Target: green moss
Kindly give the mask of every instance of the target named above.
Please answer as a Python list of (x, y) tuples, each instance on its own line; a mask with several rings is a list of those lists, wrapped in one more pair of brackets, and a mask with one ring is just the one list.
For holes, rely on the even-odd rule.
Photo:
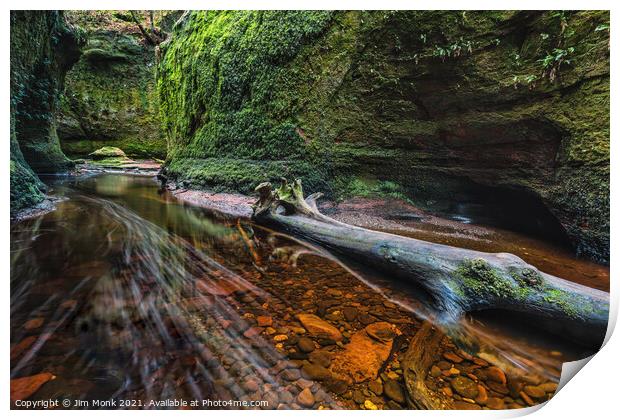
[(13, 11), (11, 15), (11, 112), (14, 123), (13, 127), (19, 147), (24, 159), (35, 172), (62, 172), (71, 167), (73, 163), (62, 153), (57, 136), (55, 115), (59, 105), (59, 97), (63, 89), (64, 75), (79, 57), (79, 46), (82, 41), (74, 29), (66, 24), (63, 13), (56, 11)]
[(67, 76), (65, 94), (62, 99), (59, 123), (59, 134), (64, 152), (73, 157), (84, 157), (94, 149), (105, 146), (119, 147), (132, 157), (149, 158), (164, 158), (166, 154), (166, 141), (160, 129), (158, 100), (155, 78), (156, 69), (154, 48), (141, 43), (140, 35), (128, 31), (124, 22), (117, 26), (118, 21), (113, 15), (104, 14), (99, 26), (89, 23), (90, 13), (86, 11), (86, 16), (80, 14), (78, 21), (88, 23), (86, 35), (88, 43), (84, 55)]
[(293, 161), (259, 161), (239, 159), (214, 158), (210, 159), (184, 159), (174, 159), (166, 168), (166, 174), (171, 177), (182, 180), (183, 185), (198, 188), (207, 188), (219, 191), (237, 191), (248, 194), (253, 192), (256, 185), (256, 179), (262, 179), (277, 182), (281, 177), (294, 178), (300, 178), (304, 180), (304, 186), (313, 190), (324, 190), (328, 187), (325, 183), (323, 174), (318, 173), (315, 167), (309, 163)]
[(10, 210), (12, 217), (20, 210), (34, 205), (42, 201), (44, 196), (41, 183), (34, 173), (27, 167), (15, 160), (11, 159), (10, 164)]
[[(555, 11), (529, 13), (516, 11), (272, 12), (190, 12), (180, 21), (170, 39), (161, 46), (158, 82), (161, 120), (169, 142), (168, 166), (179, 160), (220, 158), (255, 162), (236, 166), (234, 179), (245, 179), (256, 174), (255, 167), (270, 161), (301, 161), (316, 168), (312, 184), (327, 186), (323, 191), (334, 198), (356, 195), (383, 194), (407, 197), (418, 204), (438, 200), (468, 200), (467, 189), (495, 187), (517, 189), (537, 197), (556, 216), (579, 251), (606, 261), (609, 248), (609, 61), (608, 34), (594, 29), (610, 20), (607, 12), (585, 11), (565, 14), (564, 30)], [(514, 86), (514, 76), (540, 75), (542, 59), (559, 46), (571, 50), (570, 62), (561, 64), (556, 79), (542, 78), (533, 86)], [(224, 181), (222, 187), (233, 188), (236, 183), (226, 174), (216, 174), (217, 167), (209, 163), (209, 182)], [(437, 47), (449, 50), (449, 57), (436, 56)], [(378, 188), (374, 183), (389, 182), (397, 184)], [(172, 171), (184, 180), (182, 171)]]
[(77, 59), (79, 55), (79, 47), (82, 41), (79, 33), (65, 22), (62, 12), (54, 11), (11, 11), (10, 49), (11, 53), (10, 102), (10, 204), (11, 216), (15, 215), (18, 211), (41, 202), (44, 197), (45, 186), (38, 178), (34, 172), (57, 172), (66, 170), (73, 165), (61, 151), (57, 137), (55, 115), (58, 108), (59, 95), (62, 90), (64, 75)]
[(462, 283), (452, 279), (451, 288), (460, 298), (468, 298), (475, 302), (493, 297), (514, 298), (523, 301), (537, 302), (544, 301), (546, 305), (552, 305), (568, 317), (575, 318), (592, 315), (598, 317), (607, 315), (604, 307), (595, 306), (588, 297), (574, 293), (570, 293), (554, 286), (553, 288), (546, 284), (540, 273), (535, 270), (527, 268), (523, 269), (509, 268), (509, 276), (504, 277), (502, 273), (491, 267), (489, 263), (483, 259), (472, 259), (463, 261), (455, 271), (456, 276)]
[(274, 115), (282, 105), (274, 97), (278, 96), (276, 85), (279, 78), (286, 75), (283, 66), (298, 53), (305, 43), (313, 41), (329, 24), (331, 12), (210, 12), (193, 12), (188, 18), (187, 30), (179, 33), (175, 42), (161, 48), (166, 52), (160, 66), (159, 91), (162, 110), (161, 117), (170, 140), (170, 154), (173, 159), (178, 157), (209, 158), (219, 156), (258, 160), (262, 159), (301, 158), (306, 156), (305, 144), (292, 119)]
[(97, 159), (109, 158), (116, 157), (126, 157), (125, 152), (119, 148), (111, 146), (105, 146), (96, 150), (89, 154), (92, 158)]
[(568, 315), (574, 317), (578, 312), (574, 306), (574, 302), (571, 301), (571, 296), (564, 291), (555, 289), (556, 290), (548, 290), (543, 298), (547, 302), (551, 304), (556, 305), (561, 308), (562, 311)]
[[(529, 268), (518, 268), (512, 267), (508, 269), (510, 277), (506, 277), (497, 270), (492, 268), (486, 260), (482, 259), (473, 259), (471, 260), (465, 260), (457, 269), (455, 274), (462, 280), (465, 287), (461, 292), (462, 295), (468, 295), (475, 299), (484, 298), (485, 296), (510, 297), (525, 300), (533, 296), (533, 292), (537, 293), (546, 290), (546, 285), (543, 278), (537, 270)], [(456, 289), (460, 289), (457, 284)]]
[(98, 166), (113, 168), (116, 168), (121, 167), (133, 161), (125, 157), (106, 157), (102, 159), (97, 159), (95, 164)]
[(455, 274), (461, 278), (465, 286), (465, 293), (478, 297), (490, 296), (507, 297), (515, 296), (516, 293), (514, 285), (508, 280), (503, 277), (495, 270), (483, 259), (473, 259), (471, 260), (465, 260), (457, 269)]
[(378, 180), (369, 178), (355, 177), (336, 177), (333, 182), (334, 189), (337, 193), (336, 198), (360, 197), (375, 198), (392, 198), (401, 200), (411, 202), (410, 198), (406, 194), (406, 189), (397, 183), (389, 180)]
[(511, 267), (509, 270), (510, 274), (514, 280), (518, 283), (521, 288), (525, 288), (527, 290), (531, 289), (535, 289), (542, 290), (545, 284), (543, 278), (537, 270), (532, 268), (517, 268)]
[(99, 65), (115, 61), (125, 61), (130, 58), (125, 54), (120, 53), (112, 51), (105, 50), (100, 48), (91, 48), (83, 52), (83, 56), (82, 58), (90, 62), (91, 65)]

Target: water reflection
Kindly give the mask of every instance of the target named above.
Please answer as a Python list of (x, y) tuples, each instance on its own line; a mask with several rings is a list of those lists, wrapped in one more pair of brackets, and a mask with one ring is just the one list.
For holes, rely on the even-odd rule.
[[(54, 193), (68, 197), (53, 213), (11, 226), (11, 378), (17, 378), (51, 371), (57, 378), (44, 384), (31, 398), (136, 399), (141, 401), (173, 399), (202, 399), (211, 398), (269, 402), (270, 408), (352, 408), (352, 402), (345, 396), (358, 388), (339, 379), (317, 380), (307, 366), (317, 366), (311, 355), (322, 351), (323, 356), (336, 354), (355, 332), (374, 320), (387, 320), (412, 335), (422, 318), (434, 316), (421, 304), (416, 291), (354, 265), (347, 265), (322, 250), (246, 223), (208, 218), (198, 210), (186, 207), (158, 188), (153, 178), (118, 175), (101, 175), (53, 182)], [(479, 350), (516, 374), (556, 380), (561, 360), (579, 356), (580, 349), (568, 348), (550, 358), (550, 345), (533, 343), (523, 335), (466, 321), (459, 333), (475, 338)], [(339, 323), (345, 342), (318, 341), (316, 352), (298, 351), (305, 333), (295, 315), (309, 311)], [(342, 313), (347, 306), (363, 315), (344, 319)], [(398, 375), (398, 364), (392, 363), (385, 372)], [(308, 388), (311, 399), (298, 396)]]

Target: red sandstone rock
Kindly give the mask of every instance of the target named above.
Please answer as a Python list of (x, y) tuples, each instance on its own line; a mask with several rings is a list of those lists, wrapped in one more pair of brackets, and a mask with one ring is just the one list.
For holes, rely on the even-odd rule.
[(312, 314), (299, 314), (297, 317), (303, 325), (306, 330), (312, 335), (318, 337), (331, 339), (335, 341), (342, 341), (342, 335), (340, 331), (335, 327), (317, 316)]

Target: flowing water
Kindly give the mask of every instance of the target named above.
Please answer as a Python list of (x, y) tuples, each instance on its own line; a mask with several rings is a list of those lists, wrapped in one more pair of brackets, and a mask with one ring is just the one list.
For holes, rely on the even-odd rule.
[[(403, 382), (399, 358), (423, 320), (433, 314), (420, 302), (413, 288), (335, 257), (311, 245), (248, 223), (218, 218), (182, 204), (160, 188), (154, 178), (107, 173), (49, 180), (53, 194), (64, 198), (51, 213), (11, 225), (11, 379), (51, 372), (55, 378), (44, 383), (28, 399), (68, 398), (89, 401), (107, 401), (119, 408), (154, 408), (177, 405), (180, 401), (202, 401), (196, 408), (220, 408), (209, 401), (247, 401), (265, 401), (269, 408), (356, 408), (368, 401), (382, 409), (405, 406), (395, 395), (335, 377), (325, 376), (332, 359), (338, 359), (355, 336), (368, 325), (384, 320), (396, 326), (402, 334), (376, 372), (385, 386), (390, 381)], [(551, 384), (558, 381), (562, 361), (588, 356), (593, 351), (525, 328), (516, 320), (498, 323), (498, 317), (489, 314), (464, 319), (455, 337), (466, 336), (467, 348), (460, 350), (447, 338), (443, 350), (457, 355), (451, 367), (439, 364), (443, 376), (427, 380), (429, 388), (443, 388), (450, 376), (470, 374), (483, 381), (488, 364), (498, 365), (509, 376), (508, 384), (490, 385), (488, 393), (507, 407), (528, 405), (548, 398), (552, 391), (532, 402), (519, 391), (523, 385)], [(343, 340), (310, 339), (296, 315), (311, 312), (339, 327)], [(455, 394), (456, 401), (470, 401)]]

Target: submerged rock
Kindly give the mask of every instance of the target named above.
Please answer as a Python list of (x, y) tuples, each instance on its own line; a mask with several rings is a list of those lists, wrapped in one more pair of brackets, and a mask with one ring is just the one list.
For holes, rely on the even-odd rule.
[(256, 316), (257, 323), (259, 327), (268, 327), (272, 326), (273, 322), (273, 320), (271, 316), (258, 316), (257, 318)]
[(472, 403), (464, 401), (454, 401), (454, 408), (457, 410), (480, 410), (481, 408), (479, 405)]
[(297, 402), (302, 406), (308, 408), (312, 407), (314, 405), (315, 401), (315, 400), (314, 396), (309, 388), (304, 388), (299, 394), (297, 398)]
[(487, 379), (491, 381), (493, 381), (506, 385), (507, 381), (505, 374), (501, 369), (495, 366), (490, 366), (484, 370), (484, 374), (485, 374)]
[(544, 389), (538, 386), (526, 386), (522, 389), (527, 395), (533, 398), (540, 399), (545, 397), (546, 393)]
[(310, 339), (306, 337), (301, 337), (303, 338), (300, 338), (297, 344), (299, 350), (305, 353), (309, 353), (314, 351), (315, 347), (314, 342)]
[(45, 383), (55, 378), (53, 374), (45, 372), (47, 373), (42, 373), (31, 376), (11, 379), (10, 384), (10, 396), (11, 402), (15, 402), (17, 400), (23, 400), (29, 397), (37, 391)]
[(28, 336), (12, 347), (10, 351), (10, 359), (13, 360), (21, 355), (33, 345), (36, 340), (37, 336)]
[(326, 380), (331, 379), (332, 373), (327, 369), (320, 364), (312, 363), (304, 363), (302, 368), (302, 372), (307, 379), (318, 380)]
[(384, 383), (383, 389), (386, 396), (387, 397), (395, 401), (400, 404), (405, 404), (406, 400), (404, 391), (401, 385), (397, 381), (389, 380)]
[(317, 316), (312, 314), (299, 314), (297, 317), (304, 327), (311, 335), (322, 338), (326, 338), (337, 342), (342, 340), (342, 335), (340, 331), (335, 327), (329, 323), (323, 320)]
[[(345, 379), (357, 383), (372, 379), (376, 379), (379, 371), (390, 355), (393, 343), (393, 339), (387, 339), (388, 334), (394, 336), (401, 334), (399, 330), (387, 323), (381, 322), (375, 324), (371, 324), (366, 330), (357, 332), (352, 336), (350, 341), (341, 353), (337, 354), (332, 363), (332, 371)], [(383, 338), (379, 340), (370, 335), (368, 331)], [(390, 333), (386, 333), (389, 329)]]
[(368, 410), (378, 410), (378, 408), (376, 404), (375, 404), (370, 400), (365, 400), (364, 403), (364, 408)]
[(365, 328), (365, 332), (372, 338), (379, 341), (384, 342), (390, 342), (398, 335), (400, 335), (400, 331), (399, 331), (392, 325), (386, 322), (377, 322), (369, 325)]
[(371, 381), (369, 384), (369, 389), (375, 394), (379, 396), (382, 395), (384, 390), (382, 382), (378, 379), (377, 380)]
[(453, 389), (460, 395), (466, 398), (473, 399), (477, 397), (479, 392), (477, 384), (472, 380), (466, 377), (458, 376), (450, 382)]
[(346, 320), (350, 322), (354, 321), (357, 317), (358, 311), (356, 308), (352, 307), (345, 307), (342, 312)]
[(24, 324), (24, 329), (28, 330), (32, 330), (40, 328), (43, 324), (45, 320), (44, 318), (40, 317), (38, 318), (34, 318), (28, 321)]
[(489, 398), (488, 398), (485, 405), (489, 408), (497, 410), (501, 410), (505, 408), (505, 404), (504, 400), (499, 398), (493, 397)]
[(327, 351), (319, 350), (315, 350), (310, 354), (309, 358), (310, 362), (318, 364), (324, 367), (329, 367), (331, 364), (333, 355)]

